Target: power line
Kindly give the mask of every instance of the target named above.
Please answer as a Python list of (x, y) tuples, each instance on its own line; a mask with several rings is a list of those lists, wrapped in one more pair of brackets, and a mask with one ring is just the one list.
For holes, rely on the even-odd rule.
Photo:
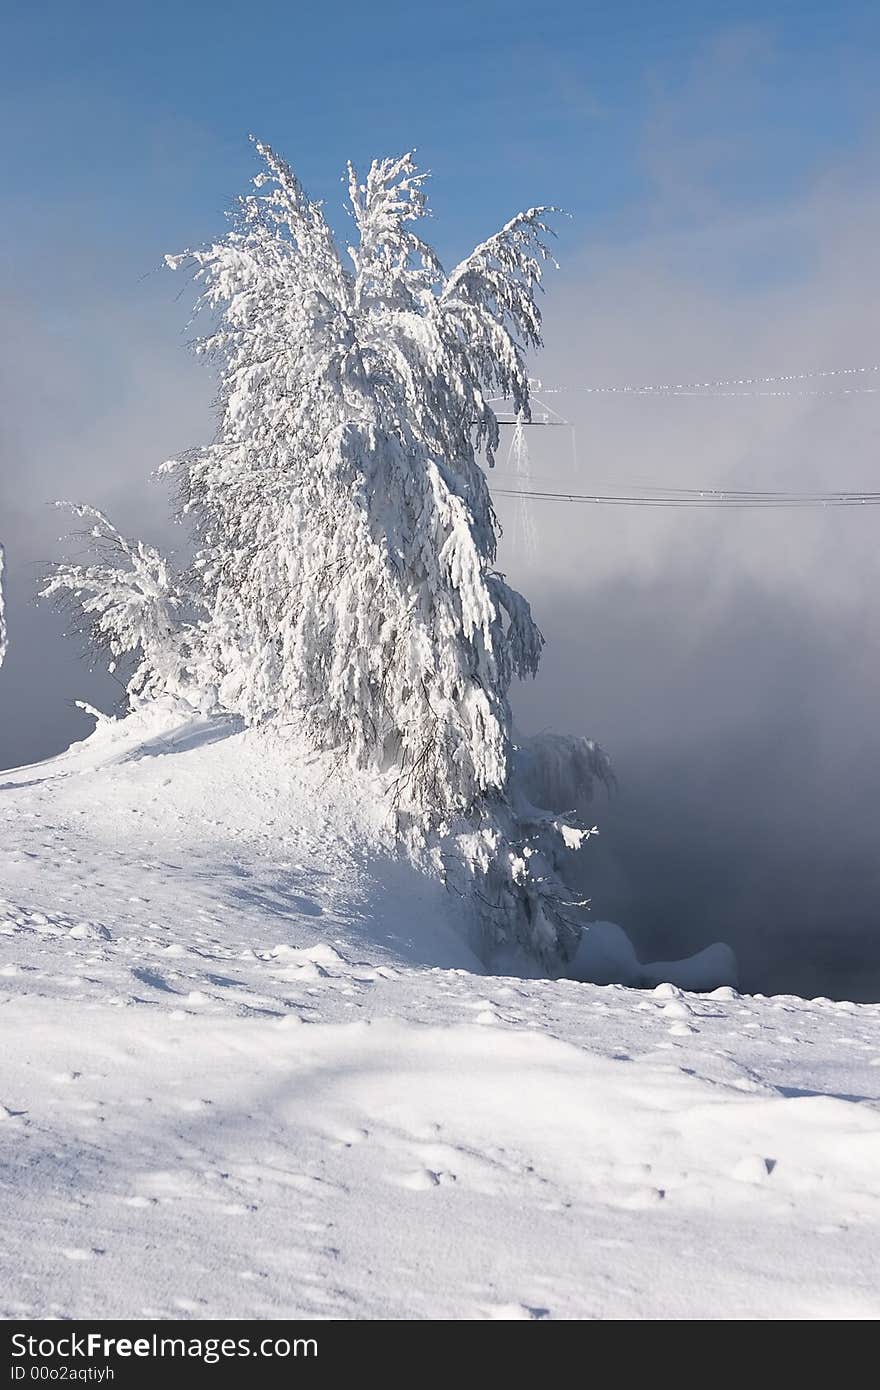
[(880, 394), (880, 387), (852, 387), (832, 389), (761, 390), (739, 389), (721, 390), (690, 388), (686, 389), (640, 386), (608, 387), (583, 386), (557, 389), (559, 394), (577, 391), (584, 394), (649, 398), (657, 400), (682, 399), (780, 399), (827, 398), (840, 399), (846, 397)]
[(880, 363), (869, 365), (774, 375), (673, 383), (643, 383), (616, 385), (581, 383), (550, 387), (538, 384), (542, 394), (566, 394), (575, 392), (600, 395), (698, 395), (716, 392), (727, 395), (831, 395), (877, 393), (879, 388), (856, 385), (829, 391), (783, 391), (755, 392), (739, 388), (771, 386), (788, 387), (791, 383), (834, 378), (857, 377), (880, 372)]
[[(880, 387), (858, 386), (829, 389), (778, 389), (768, 390), (746, 389), (713, 389), (696, 386), (685, 387), (638, 385), (612, 386), (582, 385), (578, 386), (545, 388), (546, 394), (563, 395), (578, 392), (582, 394), (670, 399), (676, 398), (697, 399), (753, 399), (834, 398), (880, 394)], [(526, 420), (527, 425), (566, 424), (566, 420)], [(498, 424), (516, 424), (516, 416), (498, 417)]]
[[(563, 501), (612, 506), (754, 509), (793, 509), (880, 505), (880, 492), (856, 489), (781, 491), (661, 486), (640, 482), (631, 484), (604, 484), (616, 491), (586, 493), (557, 491), (519, 486), (512, 488), (494, 487), (493, 494), (518, 499), (520, 515), (524, 514), (527, 501)], [(737, 389), (819, 379), (859, 376), (880, 371), (880, 364), (764, 377), (753, 377), (705, 382), (653, 384), (614, 386), (548, 387), (538, 380), (531, 381), (532, 399), (542, 413), (528, 422), (519, 417), (499, 420), (499, 424), (513, 424), (522, 454), (516, 474), (522, 483), (534, 480), (525, 458), (523, 430), (526, 425), (561, 427), (571, 429), (573, 460), (577, 468), (576, 427), (542, 398), (549, 394), (562, 394), (575, 389), (591, 394), (650, 395), (660, 399), (675, 395), (764, 395), (769, 396), (878, 394), (879, 386), (849, 386), (834, 390), (756, 391)]]
[[(628, 482), (596, 480), (598, 488), (617, 488), (620, 494), (639, 496), (643, 494), (690, 497), (701, 499), (738, 499), (742, 500), (785, 499), (819, 502), (844, 498), (858, 501), (880, 499), (880, 491), (869, 491), (862, 487), (830, 490), (821, 489), (771, 490), (752, 488), (702, 487), (682, 486), (670, 484), (654, 485), (641, 477)], [(534, 483), (549, 478), (556, 483), (565, 481), (559, 474), (549, 475), (542, 469), (538, 477), (531, 471), (526, 475), (529, 482)], [(499, 470), (495, 475), (501, 483), (507, 480), (504, 473)], [(504, 495), (509, 490), (499, 486), (493, 490)], [(568, 496), (568, 493), (553, 493), (545, 490), (549, 496)], [(596, 494), (582, 494), (589, 497)]]
[(713, 490), (681, 490), (645, 489), (641, 492), (612, 494), (556, 492), (533, 489), (494, 488), (493, 495), (548, 501), (562, 501), (603, 505), (653, 507), (666, 507), (749, 509), (793, 509), (880, 505), (880, 493), (798, 493), (744, 492)]

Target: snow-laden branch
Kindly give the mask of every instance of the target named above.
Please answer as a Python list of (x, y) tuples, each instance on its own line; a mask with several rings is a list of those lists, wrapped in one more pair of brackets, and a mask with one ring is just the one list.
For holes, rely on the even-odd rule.
[(193, 689), (198, 632), (185, 618), (187, 599), (167, 560), (153, 546), (126, 538), (101, 511), (88, 505), (59, 502), (58, 506), (68, 510), (88, 524), (76, 535), (87, 542), (96, 559), (88, 564), (60, 561), (52, 567), (39, 593), (74, 612), (94, 651), (106, 653), (109, 671), (114, 672), (121, 658), (134, 657), (136, 666), (127, 686), (128, 697), (150, 697), (167, 692), (182, 694)]

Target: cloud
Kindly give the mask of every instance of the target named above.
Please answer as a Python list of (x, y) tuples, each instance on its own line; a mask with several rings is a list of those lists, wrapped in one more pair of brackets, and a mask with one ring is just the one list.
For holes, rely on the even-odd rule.
[[(181, 310), (153, 281), (121, 301), (99, 297), (87, 276), (81, 299), (75, 295), (61, 308), (53, 297), (7, 285), (7, 332), (0, 350), (0, 375), (7, 407), (0, 437), (0, 535), (6, 547), (9, 648), (0, 685), (0, 767), (12, 766), (46, 757), (86, 734), (90, 727), (73, 702), (82, 698), (110, 710), (121, 696), (118, 684), (105, 672), (90, 672), (77, 638), (65, 638), (63, 618), (34, 600), (44, 565), (62, 553), (61, 536), (70, 529), (70, 519), (51, 505), (58, 498), (91, 503), (108, 512), (121, 528), (174, 549), (185, 539), (171, 522), (167, 494), (149, 475), (163, 459), (210, 433), (210, 379), (184, 350), (179, 334)], [(70, 265), (72, 281), (83, 264), (77, 254)], [(63, 266), (52, 270), (63, 279)]]
[[(878, 514), (873, 508), (794, 512), (658, 511), (533, 502), (534, 554), (525, 554), (510, 499), (498, 499), (507, 530), (500, 563), (529, 597), (549, 641), (541, 674), (514, 695), (517, 715), (526, 730), (547, 726), (598, 737), (615, 759), (621, 787), (612, 805), (596, 807), (603, 838), (588, 851), (586, 879), (598, 917), (616, 919), (631, 931), (647, 957), (667, 956), (723, 938), (739, 952), (749, 988), (880, 998), (880, 878), (875, 844), (880, 765), (875, 713), (880, 695)], [(562, 385), (687, 382), (813, 371), (875, 363), (880, 284), (871, 262), (880, 227), (880, 200), (869, 162), (860, 155), (848, 169), (820, 170), (797, 193), (764, 205), (689, 199), (687, 219), (662, 225), (648, 215), (643, 236), (587, 247), (548, 295), (543, 381)], [(541, 487), (612, 493), (624, 481), (685, 487), (880, 488), (880, 394), (652, 398), (572, 392), (546, 398), (576, 424), (577, 462), (564, 431), (531, 431), (532, 469)], [(792, 392), (880, 386), (879, 373), (789, 383)], [(663, 185), (664, 219), (671, 184)]]

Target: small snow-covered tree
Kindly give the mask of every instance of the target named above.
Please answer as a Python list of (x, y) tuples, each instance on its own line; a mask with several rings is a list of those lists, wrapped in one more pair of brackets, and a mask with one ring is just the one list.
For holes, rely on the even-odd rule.
[(133, 657), (135, 666), (126, 687), (129, 700), (150, 699), (161, 693), (184, 694), (193, 690), (193, 672), (200, 644), (199, 631), (187, 617), (188, 602), (166, 559), (151, 545), (125, 538), (101, 511), (86, 505), (59, 503), (90, 524), (79, 536), (88, 540), (96, 559), (87, 565), (64, 561), (54, 565), (40, 592), (74, 611), (83, 620), (92, 649), (107, 654), (109, 671), (114, 672), (121, 658)]

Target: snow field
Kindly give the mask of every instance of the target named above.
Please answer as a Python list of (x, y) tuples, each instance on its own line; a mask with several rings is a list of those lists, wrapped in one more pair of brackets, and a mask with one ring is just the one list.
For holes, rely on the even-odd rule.
[(0, 1019), (0, 1145), (4, 1216), (0, 1308), (5, 1317), (653, 1318), (872, 1318), (880, 1314), (880, 1006), (740, 996), (729, 987), (702, 994), (486, 975), (456, 930), (457, 900), (395, 855), (376, 788), (331, 776), (321, 760), (281, 760), (277, 747), (218, 722), (139, 718), (108, 726), (56, 761), (0, 776)]

